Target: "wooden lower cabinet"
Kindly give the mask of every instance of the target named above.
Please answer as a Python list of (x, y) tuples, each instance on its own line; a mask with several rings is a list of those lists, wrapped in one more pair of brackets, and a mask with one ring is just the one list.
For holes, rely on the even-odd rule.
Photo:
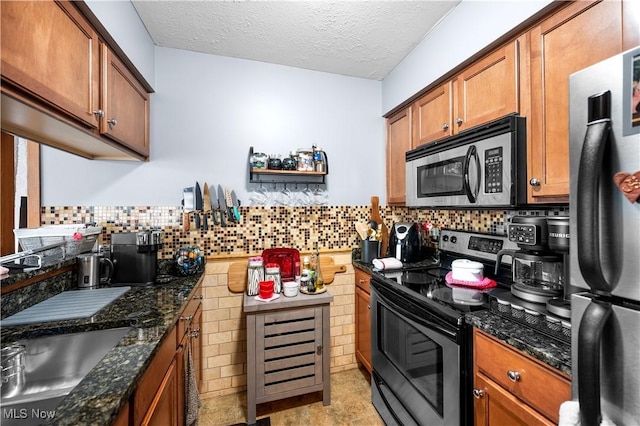
[(192, 291), (191, 298), (185, 307), (176, 324), (166, 336), (153, 360), (142, 377), (128, 404), (118, 416), (116, 424), (120, 426), (128, 425), (163, 426), (183, 425), (186, 417), (185, 407), (187, 347), (191, 350), (198, 390), (200, 390), (202, 377), (202, 342), (200, 338), (202, 325), (202, 292), (201, 283)]
[(476, 425), (548, 425), (557, 424), (559, 419), (559, 408), (561, 403), (571, 399), (571, 383), (568, 377), (535, 359), (474, 328), (473, 336), (474, 344), (474, 416)]
[(355, 268), (355, 308), (356, 316), (355, 320), (356, 326), (356, 349), (355, 347), (356, 360), (362, 364), (369, 373), (372, 373), (371, 350), (371, 328), (370, 305), (370, 283), (371, 275), (362, 270)]

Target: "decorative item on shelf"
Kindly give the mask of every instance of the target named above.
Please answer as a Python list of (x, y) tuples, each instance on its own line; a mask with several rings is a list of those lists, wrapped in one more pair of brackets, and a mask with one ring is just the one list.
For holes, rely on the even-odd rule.
[(197, 273), (204, 267), (206, 260), (201, 251), (197, 246), (186, 246), (180, 248), (176, 253), (174, 257), (177, 271), (182, 275), (192, 275)]
[(267, 162), (268, 169), (273, 170), (280, 170), (283, 168), (282, 165), (282, 160), (278, 157), (280, 156), (271, 155), (273, 156), (270, 156)]
[(251, 155), (251, 167), (257, 169), (267, 169), (267, 163), (268, 157), (266, 154), (257, 152)]
[(315, 171), (314, 164), (314, 160), (313, 156), (314, 152), (312, 149), (301, 148), (297, 150), (298, 162), (298, 171), (305, 172)]
[(294, 152), (288, 157), (282, 159), (282, 169), (284, 170), (291, 171), (295, 171), (297, 168), (297, 157)]

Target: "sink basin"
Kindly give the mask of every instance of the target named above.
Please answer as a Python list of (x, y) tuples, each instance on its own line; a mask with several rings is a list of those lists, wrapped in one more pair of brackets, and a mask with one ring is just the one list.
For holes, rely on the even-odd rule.
[[(25, 366), (19, 368), (23, 373), (18, 376), (20, 380), (2, 380), (2, 426), (37, 424), (44, 419), (32, 417), (33, 409), (42, 414), (52, 413), (60, 402), (98, 363), (132, 328), (120, 328), (40, 337), (15, 342), (11, 347), (24, 348), (24, 354), (18, 364)], [(7, 360), (3, 358), (3, 367)]]

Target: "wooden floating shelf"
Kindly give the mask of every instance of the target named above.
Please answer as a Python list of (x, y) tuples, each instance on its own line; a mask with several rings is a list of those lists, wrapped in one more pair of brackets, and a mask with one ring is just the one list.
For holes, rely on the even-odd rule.
[(326, 172), (308, 171), (286, 170), (262, 169), (256, 168), (252, 168), (252, 174), (279, 175), (306, 176), (322, 176), (327, 174)]

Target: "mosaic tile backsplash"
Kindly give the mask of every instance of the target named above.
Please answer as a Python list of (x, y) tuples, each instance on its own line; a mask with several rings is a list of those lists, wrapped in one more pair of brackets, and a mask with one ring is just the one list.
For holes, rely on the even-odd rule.
[[(197, 245), (207, 256), (226, 255), (242, 255), (259, 253), (266, 248), (281, 247), (291, 247), (303, 251), (313, 250), (317, 245), (322, 250), (343, 250), (359, 247), (360, 239), (355, 231), (354, 222), (369, 222), (371, 214), (371, 206), (315, 206), (311, 207), (255, 206), (240, 208), (241, 222), (230, 223), (225, 227), (214, 225), (209, 215), (209, 229), (195, 229), (192, 221), (189, 232), (183, 230), (183, 211), (181, 207), (135, 207), (127, 206), (105, 207), (42, 207), (42, 225), (96, 223), (104, 227), (99, 244), (109, 244), (111, 233), (130, 232), (154, 228), (164, 232), (164, 247), (159, 256), (162, 260), (170, 258), (183, 245)], [(506, 225), (514, 215), (568, 215), (568, 209), (561, 207), (549, 210), (519, 211), (485, 210), (435, 210), (388, 206), (380, 206), (380, 214), (389, 229), (395, 222), (428, 222), (440, 228), (505, 235), (507, 229)]]

